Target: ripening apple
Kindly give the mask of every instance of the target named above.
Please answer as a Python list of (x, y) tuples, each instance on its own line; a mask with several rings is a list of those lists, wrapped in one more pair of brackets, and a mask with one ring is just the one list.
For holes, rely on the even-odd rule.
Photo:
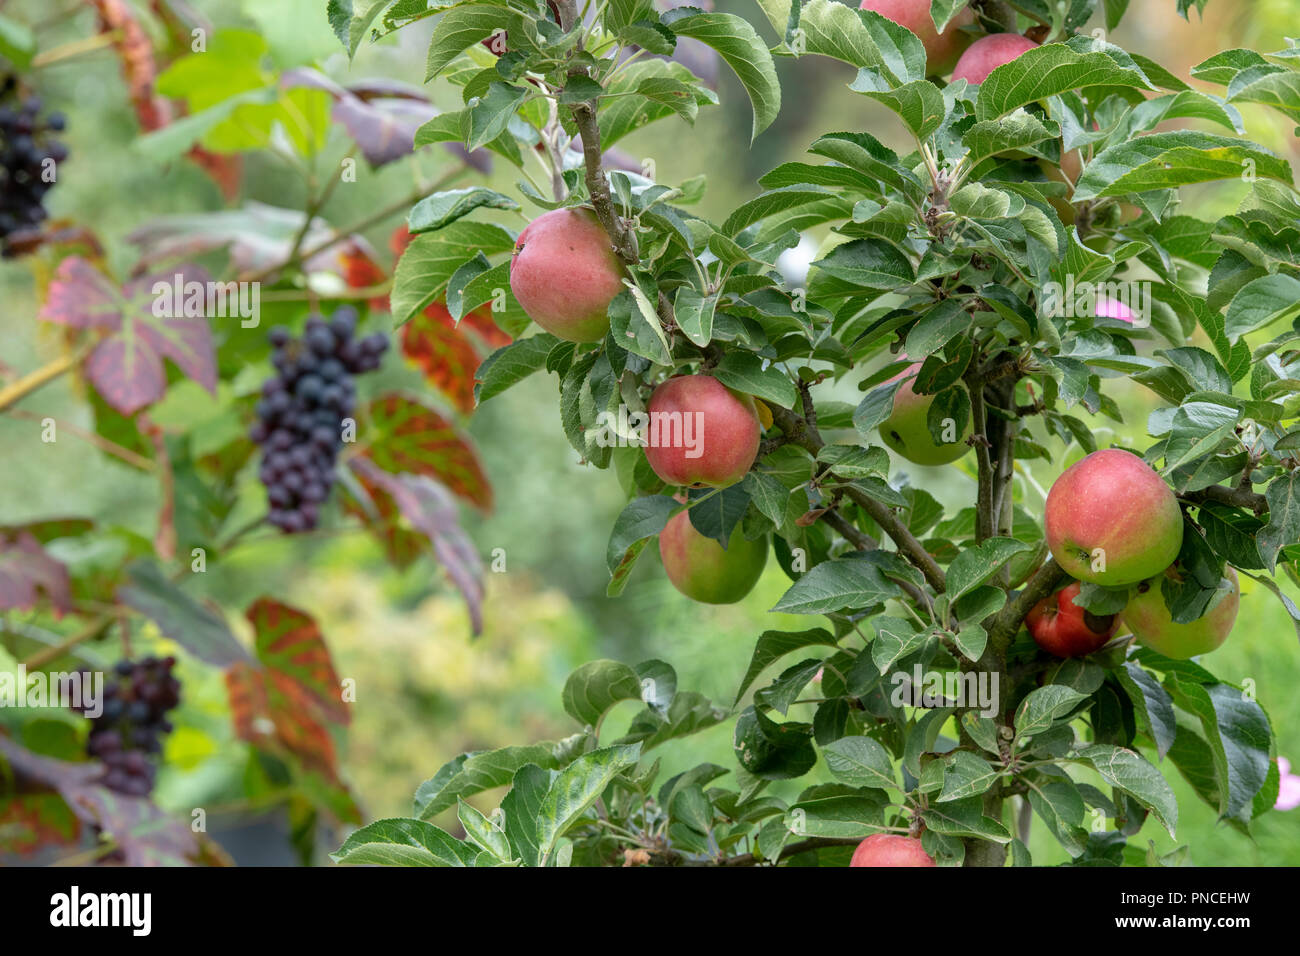
[(1132, 631), (1138, 642), (1167, 657), (1175, 659), (1186, 659), (1213, 651), (1223, 644), (1233, 627), (1239, 609), (1240, 591), (1238, 575), (1229, 565), (1224, 572), (1231, 587), (1204, 616), (1188, 623), (1175, 623), (1164, 599), (1161, 584), (1165, 576), (1178, 580), (1181, 573), (1173, 566), (1163, 573), (1139, 584), (1122, 613), (1122, 620)]
[(517, 238), (510, 268), (510, 284), (513, 294), (529, 317), (545, 330), (567, 341), (584, 343), (601, 340), (609, 330), (608, 305), (621, 290), (624, 271), (607, 235), (590, 209), (568, 208), (548, 211), (531, 222)]
[(962, 54), (953, 70), (952, 80), (964, 79), (971, 84), (981, 84), (994, 69), (1012, 61), (1025, 52), (1040, 45), (1026, 37), (1012, 33), (990, 34), (978, 39)]
[(653, 471), (669, 485), (697, 487), (727, 487), (743, 479), (750, 469), (757, 455), (760, 438), (760, 422), (753, 398), (728, 388), (711, 375), (678, 375), (658, 386), (648, 402), (649, 430), (646, 457)]
[(949, 442), (935, 442), (928, 426), (928, 412), (936, 396), (917, 394), (912, 387), (912, 382), (923, 363), (915, 363), (889, 381), (907, 379), (895, 394), (891, 415), (879, 427), (880, 436), (886, 445), (907, 460), (917, 464), (933, 466), (951, 463), (962, 457), (971, 449), (966, 440), (971, 436), (971, 423), (968, 419), (964, 432)]
[(1041, 649), (1060, 658), (1080, 657), (1094, 652), (1106, 644), (1118, 629), (1120, 622), (1118, 614), (1095, 615), (1073, 602), (1081, 590), (1081, 585), (1075, 581), (1057, 593), (1039, 602), (1026, 617), (1026, 625), (1030, 634)]
[(731, 533), (726, 550), (714, 539), (702, 534), (691, 525), (688, 511), (682, 511), (670, 519), (659, 537), (660, 556), (669, 580), (679, 592), (696, 601), (712, 604), (728, 604), (738, 602), (750, 592), (760, 577), (766, 563), (768, 548), (766, 536), (753, 541), (745, 539), (739, 522)]
[(936, 862), (925, 852), (921, 839), (894, 834), (878, 833), (865, 838), (856, 848), (850, 863), (850, 867), (936, 867)]
[(1109, 587), (1132, 585), (1161, 572), (1177, 558), (1183, 539), (1183, 517), (1173, 492), (1154, 470), (1138, 456), (1126, 450), (1112, 448), (1093, 452), (1063, 472), (1050, 488), (1045, 507), (1046, 538), (1053, 557), (1071, 577)]
[(937, 31), (932, 17), (930, 0), (861, 0), (860, 8), (878, 13), (909, 30), (921, 40), (927, 56), (927, 72), (931, 75), (940, 75), (948, 72), (970, 40), (969, 35), (960, 29), (975, 22), (974, 13), (969, 9), (963, 9), (947, 26), (942, 33)]

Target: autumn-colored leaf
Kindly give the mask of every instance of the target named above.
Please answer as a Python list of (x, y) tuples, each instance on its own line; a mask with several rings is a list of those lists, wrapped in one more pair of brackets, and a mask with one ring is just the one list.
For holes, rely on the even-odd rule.
[(248, 608), (246, 615), (255, 630), (255, 639), (258, 657), (272, 673), (277, 687), (281, 686), (278, 678), (284, 675), (314, 699), (331, 719), (344, 724), (350, 722), (350, 712), (341, 699), (340, 684), (327, 647), (315, 620), (305, 612), (267, 597), (261, 597)]
[(457, 329), (454, 321), (443, 305), (434, 303), (401, 328), (401, 343), (403, 354), (421, 368), (427, 380), (464, 414), (471, 414), (475, 408), (474, 385), (475, 375), (482, 358), (466, 334)]
[(353, 471), (391, 496), (404, 519), (431, 541), (435, 555), (465, 599), (470, 613), (472, 629), (475, 635), (481, 633), (484, 591), (482, 563), (473, 544), (460, 525), (453, 498), (440, 483), (426, 475), (386, 472), (369, 459), (358, 456), (348, 462)]
[(357, 474), (360, 490), (365, 496), (365, 501), (359, 501), (352, 495), (343, 497), (343, 506), (346, 511), (357, 516), (382, 545), (389, 562), (399, 569), (406, 568), (429, 549), (430, 543), (426, 537), (413, 530), (403, 522), (401, 513), (391, 495), (363, 475)]
[(0, 803), (0, 853), (25, 854), (39, 847), (66, 845), (76, 843), (81, 833), (81, 824), (61, 796), (51, 793), (10, 795)]
[(172, 118), (171, 103), (156, 92), (157, 69), (151, 40), (139, 22), (135, 13), (126, 0), (91, 0), (98, 13), (99, 32), (113, 34), (113, 46), (120, 59), (131, 102), (142, 130), (146, 132), (156, 130), (168, 124)]
[(43, 592), (58, 613), (71, 611), (71, 593), (69, 577), (65, 566), (48, 555), (34, 535), (26, 531), (20, 531), (11, 537), (0, 533), (0, 609), (28, 610), (36, 606), (39, 592)]
[(385, 472), (428, 476), (435, 479), (453, 492), (486, 512), (491, 510), (493, 502), (491, 488), (473, 447), (444, 416), (415, 397), (398, 393), (390, 393), (373, 400), (365, 409), (361, 417), (367, 424), (363, 454)]
[(217, 375), (209, 320), (202, 314), (190, 316), (185, 308), (155, 309), (159, 299), (153, 289), (196, 282), (207, 288), (208, 273), (196, 266), (176, 266), (170, 273), (138, 277), (119, 290), (103, 274), (84, 259), (73, 257), (61, 261), (39, 317), (76, 329), (103, 329), (112, 333), (97, 344), (84, 366), (89, 380), (111, 406), (126, 416), (160, 399), (167, 388), (163, 359), (168, 359), (200, 385), (215, 394)]

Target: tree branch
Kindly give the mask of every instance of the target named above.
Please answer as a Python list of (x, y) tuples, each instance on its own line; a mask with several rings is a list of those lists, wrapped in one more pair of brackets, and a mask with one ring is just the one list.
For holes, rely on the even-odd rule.
[[(906, 527), (889, 507), (873, 498), (861, 489), (849, 484), (844, 487), (843, 493), (866, 512), (894, 542), (900, 552), (920, 570), (930, 585), (939, 593), (946, 589), (946, 579), (943, 571), (933, 557)], [(824, 444), (816, 427), (792, 411), (768, 402), (775, 423), (780, 427), (791, 443), (801, 446), (815, 456)]]
[(1178, 497), (1185, 501), (1197, 505), (1210, 502), (1248, 509), (1261, 516), (1270, 509), (1266, 497), (1247, 488), (1230, 488), (1220, 485), (1212, 485), (1202, 490), (1180, 494)]
[(1054, 593), (1070, 577), (1053, 559), (1049, 557), (1042, 566), (1026, 584), (1023, 589), (1010, 600), (996, 616), (989, 636), (991, 645), (1005, 647), (1019, 629), (1028, 613), (1040, 601)]

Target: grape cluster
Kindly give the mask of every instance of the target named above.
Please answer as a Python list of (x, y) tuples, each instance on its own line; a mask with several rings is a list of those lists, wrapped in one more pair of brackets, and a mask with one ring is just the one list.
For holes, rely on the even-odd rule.
[(274, 350), (272, 362), (278, 374), (265, 382), (249, 437), (263, 449), (260, 477), (267, 490), (270, 524), (288, 533), (313, 530), (333, 484), (335, 462), (342, 443), (342, 423), (355, 409), (356, 392), (352, 376), (377, 369), (389, 344), (387, 336), (378, 332), (362, 338), (354, 337), (358, 312), (346, 306), (338, 308), (328, 322), (317, 315), (308, 319), (302, 339), (294, 339), (285, 327), (274, 327), (268, 335)]
[(153, 789), (156, 771), (152, 756), (161, 753), (161, 736), (174, 729), (164, 715), (178, 705), (181, 685), (171, 674), (176, 658), (147, 657), (136, 661), (124, 660), (118, 662), (103, 691), (102, 712), (93, 721), (87, 745), (89, 755), (102, 761), (107, 768), (101, 782), (105, 787), (130, 796), (147, 796)]
[(35, 228), (48, 216), (42, 202), (52, 185), (44, 174), (46, 159), (59, 164), (67, 158), (68, 152), (64, 144), (51, 138), (49, 133), (64, 130), (65, 122), (62, 114), (52, 113), (42, 120), (39, 115), (43, 106), (39, 98), (31, 97), (18, 101), (14, 79), (10, 77), (0, 81), (0, 244), (5, 255), (13, 253), (9, 238)]

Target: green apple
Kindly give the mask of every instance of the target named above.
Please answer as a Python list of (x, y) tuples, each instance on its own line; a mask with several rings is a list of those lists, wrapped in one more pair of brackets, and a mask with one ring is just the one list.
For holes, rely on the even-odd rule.
[(1141, 583), (1121, 614), (1122, 620), (1132, 631), (1138, 642), (1167, 657), (1180, 660), (1211, 652), (1223, 644), (1231, 631), (1239, 609), (1240, 597), (1239, 579), (1235, 570), (1229, 566), (1226, 570), (1227, 588), (1208, 611), (1201, 617), (1188, 623), (1175, 623), (1165, 601), (1161, 585), (1164, 578), (1180, 579), (1180, 573), (1172, 566), (1162, 574)]

